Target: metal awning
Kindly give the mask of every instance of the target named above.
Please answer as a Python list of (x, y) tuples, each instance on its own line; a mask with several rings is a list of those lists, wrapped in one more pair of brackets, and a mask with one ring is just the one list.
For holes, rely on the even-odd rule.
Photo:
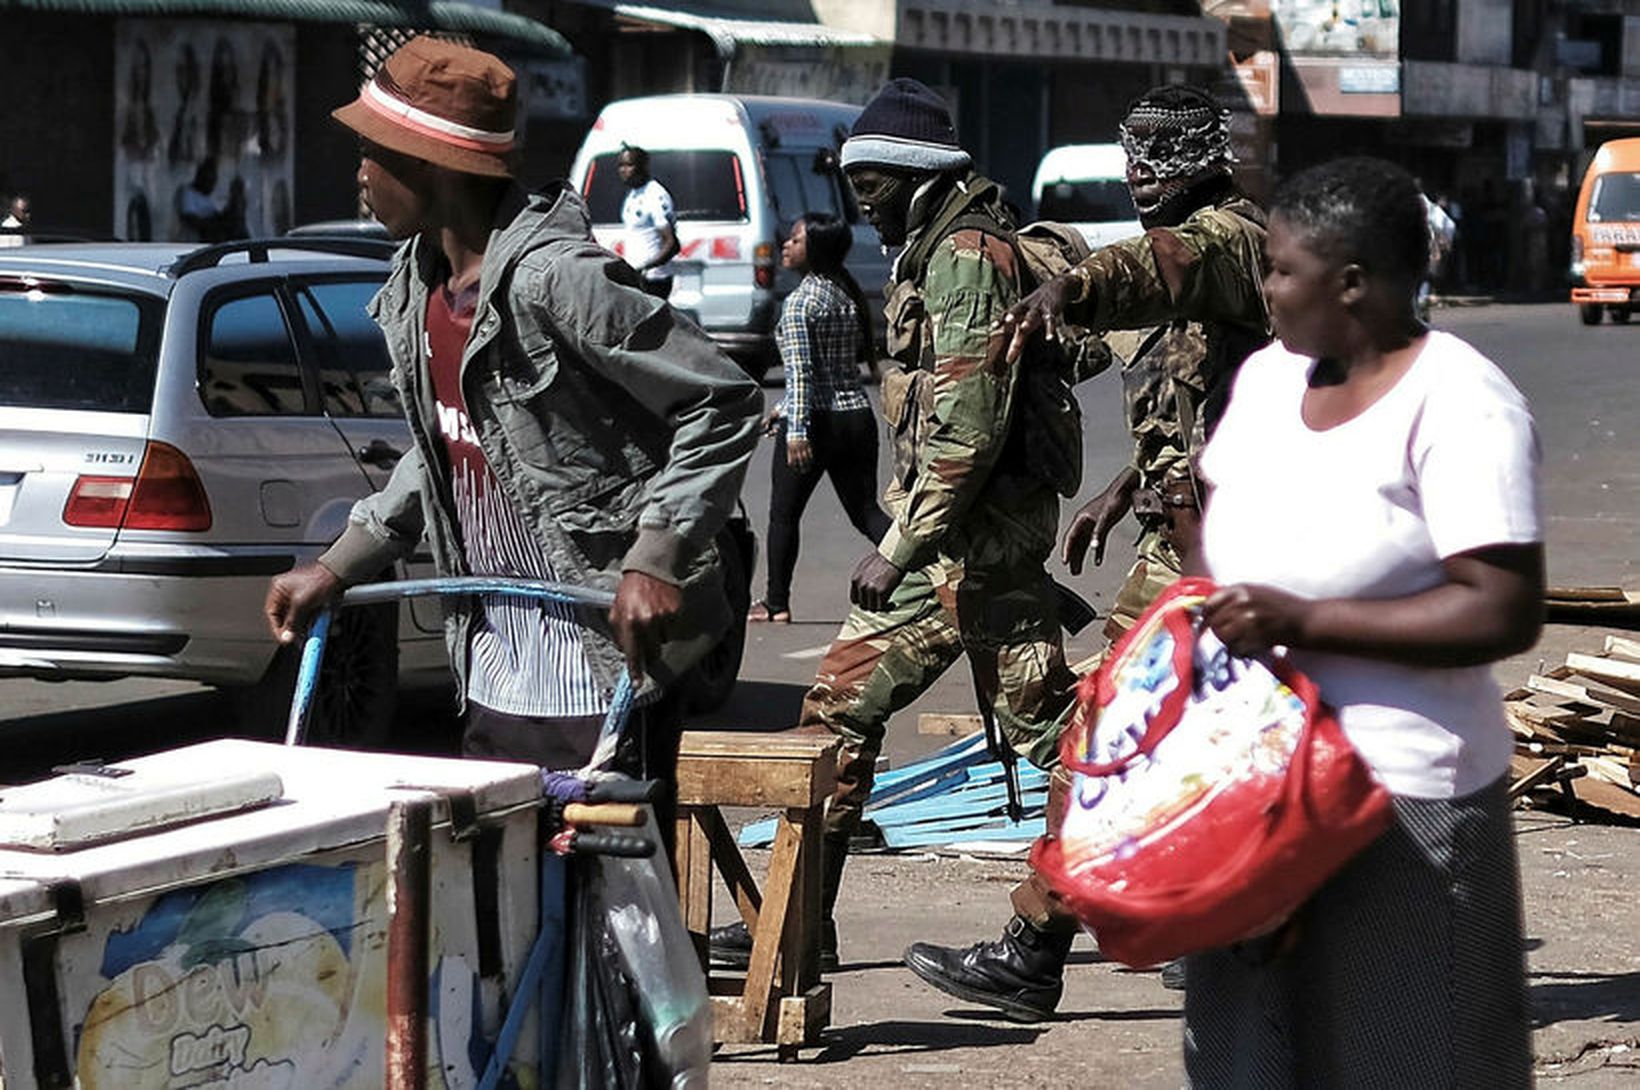
[(342, 23), (450, 31), (506, 40), (524, 52), (553, 57), (571, 57), (570, 45), (551, 27), (523, 16), (451, 0), (0, 0), (0, 15), (41, 12), (139, 18), (221, 18), (279, 22)]
[(888, 44), (866, 34), (827, 26), (811, 21), (755, 19), (696, 6), (663, 7), (658, 5), (621, 2), (617, 0), (575, 0), (581, 3), (610, 10), (619, 18), (635, 22), (701, 32), (711, 39), (719, 56), (724, 59), (733, 58), (737, 45), (825, 47), (868, 47)]

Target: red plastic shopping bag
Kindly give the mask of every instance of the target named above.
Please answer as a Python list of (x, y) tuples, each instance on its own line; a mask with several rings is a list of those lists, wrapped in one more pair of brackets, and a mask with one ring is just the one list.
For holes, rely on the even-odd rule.
[(1061, 758), (1073, 776), (1060, 833), (1037, 842), (1032, 864), (1095, 935), (1105, 955), (1136, 967), (1260, 935), (1279, 925), (1346, 861), (1384, 831), (1391, 819), (1390, 796), (1374, 779), (1309, 680), (1284, 662), (1234, 657), (1200, 620), (1200, 606), (1215, 587), (1206, 579), (1186, 578), (1167, 588), (1121, 640), (1098, 671), (1084, 679), (1061, 745)]

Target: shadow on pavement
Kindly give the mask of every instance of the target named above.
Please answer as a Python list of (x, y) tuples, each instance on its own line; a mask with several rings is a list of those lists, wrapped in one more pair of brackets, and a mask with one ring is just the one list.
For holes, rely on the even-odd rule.
[[(971, 1021), (954, 1019), (938, 1022), (924, 1022), (897, 1020), (829, 1029), (825, 1034), (824, 1043), (811, 1062), (821, 1064), (845, 1061), (868, 1049), (879, 1055), (909, 1055), (940, 1052), (952, 1049), (1007, 1047), (1031, 1045), (1045, 1031), (1045, 1027), (977, 1024)], [(731, 1062), (743, 1056), (721, 1058)]]
[(1534, 1029), (1566, 1021), (1592, 1021), (1633, 1022), (1640, 1019), (1640, 972), (1616, 973), (1573, 971), (1532, 972), (1528, 974), (1530, 1004)]

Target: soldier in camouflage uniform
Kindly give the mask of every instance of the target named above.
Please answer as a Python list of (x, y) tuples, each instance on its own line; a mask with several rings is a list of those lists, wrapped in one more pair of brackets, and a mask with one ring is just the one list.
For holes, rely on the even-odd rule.
[[(972, 666), (977, 697), (1017, 753), (1044, 767), (1057, 758), (1052, 725), (1069, 703), (1075, 678), (1065, 661), (1054, 587), (1044, 567), (1058, 535), (1058, 493), (1026, 448), (1020, 417), (1020, 363), (1007, 358), (1001, 318), (1021, 297), (1021, 267), (998, 186), (972, 172), (942, 99), (913, 79), (895, 79), (863, 110), (840, 154), (863, 211), (887, 245), (905, 244), (891, 279), (887, 312), (889, 353), (895, 363), (882, 378), (883, 410), (894, 441), (893, 477), (883, 496), (894, 525), (852, 574), (850, 613), (823, 660), (802, 708), (802, 727), (833, 732), (842, 739), (836, 790), (827, 807), (823, 859), (823, 965), (836, 963), (832, 911), (850, 838), (858, 828), (889, 717), (922, 693), (966, 652)], [(713, 957), (733, 965), (749, 951), (749, 937), (737, 923), (713, 932)]]
[[(1237, 190), (1231, 179), (1227, 113), (1206, 91), (1172, 86), (1157, 88), (1134, 101), (1121, 126), (1131, 190), (1145, 233), (1097, 250), (1063, 277), (1046, 283), (1004, 318), (1011, 331), (1009, 358), (1018, 358), (1036, 331), (1063, 338), (1066, 325), (1100, 331), (1137, 331), (1123, 373), (1126, 412), (1134, 444), (1134, 459), (1103, 492), (1079, 511), (1066, 535), (1063, 556), (1075, 573), (1091, 542), (1099, 564), (1108, 532), (1130, 509), (1140, 518), (1139, 558), (1119, 592), (1105, 632), (1114, 641), (1180, 572), (1183, 555), (1193, 549), (1201, 504), (1191, 461), (1222, 412), (1236, 370), (1247, 355), (1270, 339), (1261, 283), (1264, 213)], [(998, 1008), (1015, 1019), (1034, 1020), (1052, 1014), (1062, 991), (1063, 965), (1077, 926), (1035, 874), (1012, 891), (1015, 916), (999, 939), (956, 950), (919, 942), (906, 951), (906, 962), (922, 979), (958, 997)], [(1069, 779), (1056, 767), (1051, 789), (1066, 791)], [(1055, 798), (1049, 805), (1050, 815), (1063, 813)]]

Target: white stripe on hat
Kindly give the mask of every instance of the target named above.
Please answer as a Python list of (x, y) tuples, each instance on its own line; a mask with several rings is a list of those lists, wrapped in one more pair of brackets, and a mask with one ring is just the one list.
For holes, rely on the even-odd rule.
[(504, 149), (509, 148), (514, 142), (514, 131), (496, 132), (466, 126), (420, 109), (392, 95), (372, 80), (364, 85), (361, 94), (371, 106), (409, 122), (412, 127), (433, 130), (434, 133)]

